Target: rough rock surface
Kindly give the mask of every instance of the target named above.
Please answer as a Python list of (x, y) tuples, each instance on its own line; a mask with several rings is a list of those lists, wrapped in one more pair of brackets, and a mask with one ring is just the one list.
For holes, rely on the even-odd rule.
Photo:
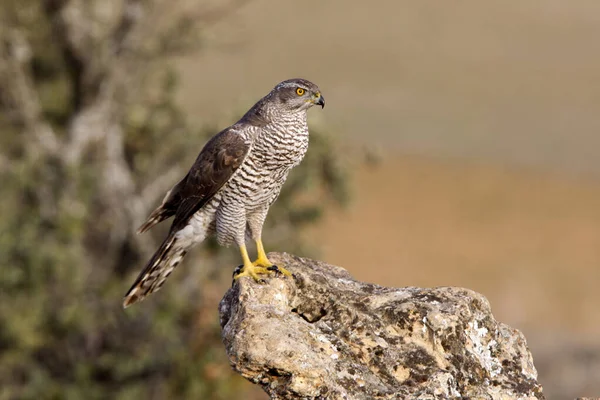
[(388, 288), (356, 281), (342, 268), (286, 254), (272, 253), (269, 259), (294, 273), (294, 278), (272, 277), (262, 284), (243, 278), (236, 282), (220, 302), (222, 337), (233, 368), (249, 380), (260, 385), (274, 399), (445, 399), (460, 398), (483, 399), (543, 399), (542, 388), (537, 382), (537, 373), (523, 335), (518, 331), (496, 321), (492, 315), (488, 301), (482, 295), (466, 289), (447, 287), (429, 289), (409, 287), (403, 288)]

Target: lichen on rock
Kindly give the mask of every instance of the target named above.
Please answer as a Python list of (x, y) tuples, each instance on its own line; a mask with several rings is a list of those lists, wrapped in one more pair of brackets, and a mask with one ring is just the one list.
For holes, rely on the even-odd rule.
[(466, 289), (449, 287), (431, 288), (388, 288), (356, 281), (342, 268), (286, 254), (272, 253), (269, 258), (294, 273), (294, 278), (270, 277), (263, 285), (246, 278), (238, 280), (226, 294), (220, 304), (222, 336), (232, 367), (249, 380), (260, 385), (274, 399), (443, 399), (462, 398), (485, 399), (543, 399), (542, 388), (524, 337), (520, 332), (496, 321), (484, 296)]

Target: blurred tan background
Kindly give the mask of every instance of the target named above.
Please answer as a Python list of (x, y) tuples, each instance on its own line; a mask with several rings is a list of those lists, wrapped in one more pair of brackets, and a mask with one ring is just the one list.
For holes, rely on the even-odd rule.
[[(369, 3), (344, 0), (284, 2), (254, 1), (208, 31), (207, 49), (197, 56), (178, 60), (177, 66), (183, 73), (182, 104), (197, 121), (213, 118), (229, 121), (232, 106), (242, 106), (283, 79), (300, 75), (319, 84), (328, 102), (324, 112), (312, 111), (310, 118), (337, 132), (356, 171), (353, 181), (354, 199), (348, 209), (334, 213), (307, 234), (321, 249), (321, 259), (347, 268), (356, 278), (389, 286), (463, 286), (486, 294), (498, 319), (525, 332), (549, 398), (600, 394), (600, 315), (598, 285), (600, 278), (600, 85), (600, 3), (593, 1), (497, 1), (491, 2), (381, 1)], [(364, 149), (381, 156), (381, 162), (374, 166), (358, 163)]]

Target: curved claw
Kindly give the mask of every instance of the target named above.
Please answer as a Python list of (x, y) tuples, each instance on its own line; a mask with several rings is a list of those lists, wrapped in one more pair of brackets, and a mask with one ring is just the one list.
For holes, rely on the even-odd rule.
[(238, 265), (240, 266), (237, 266), (234, 270), (232, 274), (232, 278), (235, 278), (237, 274), (239, 274), (243, 269), (243, 265)]
[(248, 276), (252, 278), (257, 282), (265, 281), (258, 275), (264, 275), (272, 273), (272, 271), (269, 271), (266, 267), (256, 266), (252, 264), (244, 266), (240, 269), (236, 269), (233, 275), (233, 279), (236, 280), (244, 276)]
[(267, 270), (286, 276), (292, 276), (292, 272), (291, 274), (289, 271), (282, 267), (280, 267), (276, 265), (270, 264), (272, 265), (266, 266)]
[(241, 265), (236, 268), (233, 273), (233, 279), (234, 281), (242, 277), (247, 276), (251, 277), (255, 281), (261, 283), (265, 283), (264, 279), (259, 276), (262, 275), (280, 274), (286, 276), (293, 276), (290, 272), (284, 268), (276, 265), (263, 266), (259, 266), (254, 264), (249, 264), (251, 265), (245, 266)]

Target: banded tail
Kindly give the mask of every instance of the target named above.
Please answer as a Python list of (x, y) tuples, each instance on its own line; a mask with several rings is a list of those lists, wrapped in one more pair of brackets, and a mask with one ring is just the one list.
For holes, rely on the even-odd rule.
[(181, 196), (181, 191), (185, 184), (187, 179), (187, 175), (170, 190), (166, 194), (160, 206), (156, 208), (142, 225), (138, 228), (137, 233), (140, 234), (148, 230), (155, 225), (170, 217), (175, 215), (177, 210), (180, 205), (182, 199)]
[(143, 224), (138, 228), (137, 233), (138, 234), (144, 233), (155, 225), (172, 216), (174, 212), (164, 207), (164, 204), (161, 204), (161, 206), (157, 207), (151, 214)]
[(139, 275), (125, 296), (123, 302), (123, 307), (126, 308), (134, 303), (142, 301), (145, 297), (156, 291), (158, 291), (175, 268), (181, 261), (187, 252), (187, 248), (178, 245), (174, 234), (170, 234), (154, 254), (144, 269)]

